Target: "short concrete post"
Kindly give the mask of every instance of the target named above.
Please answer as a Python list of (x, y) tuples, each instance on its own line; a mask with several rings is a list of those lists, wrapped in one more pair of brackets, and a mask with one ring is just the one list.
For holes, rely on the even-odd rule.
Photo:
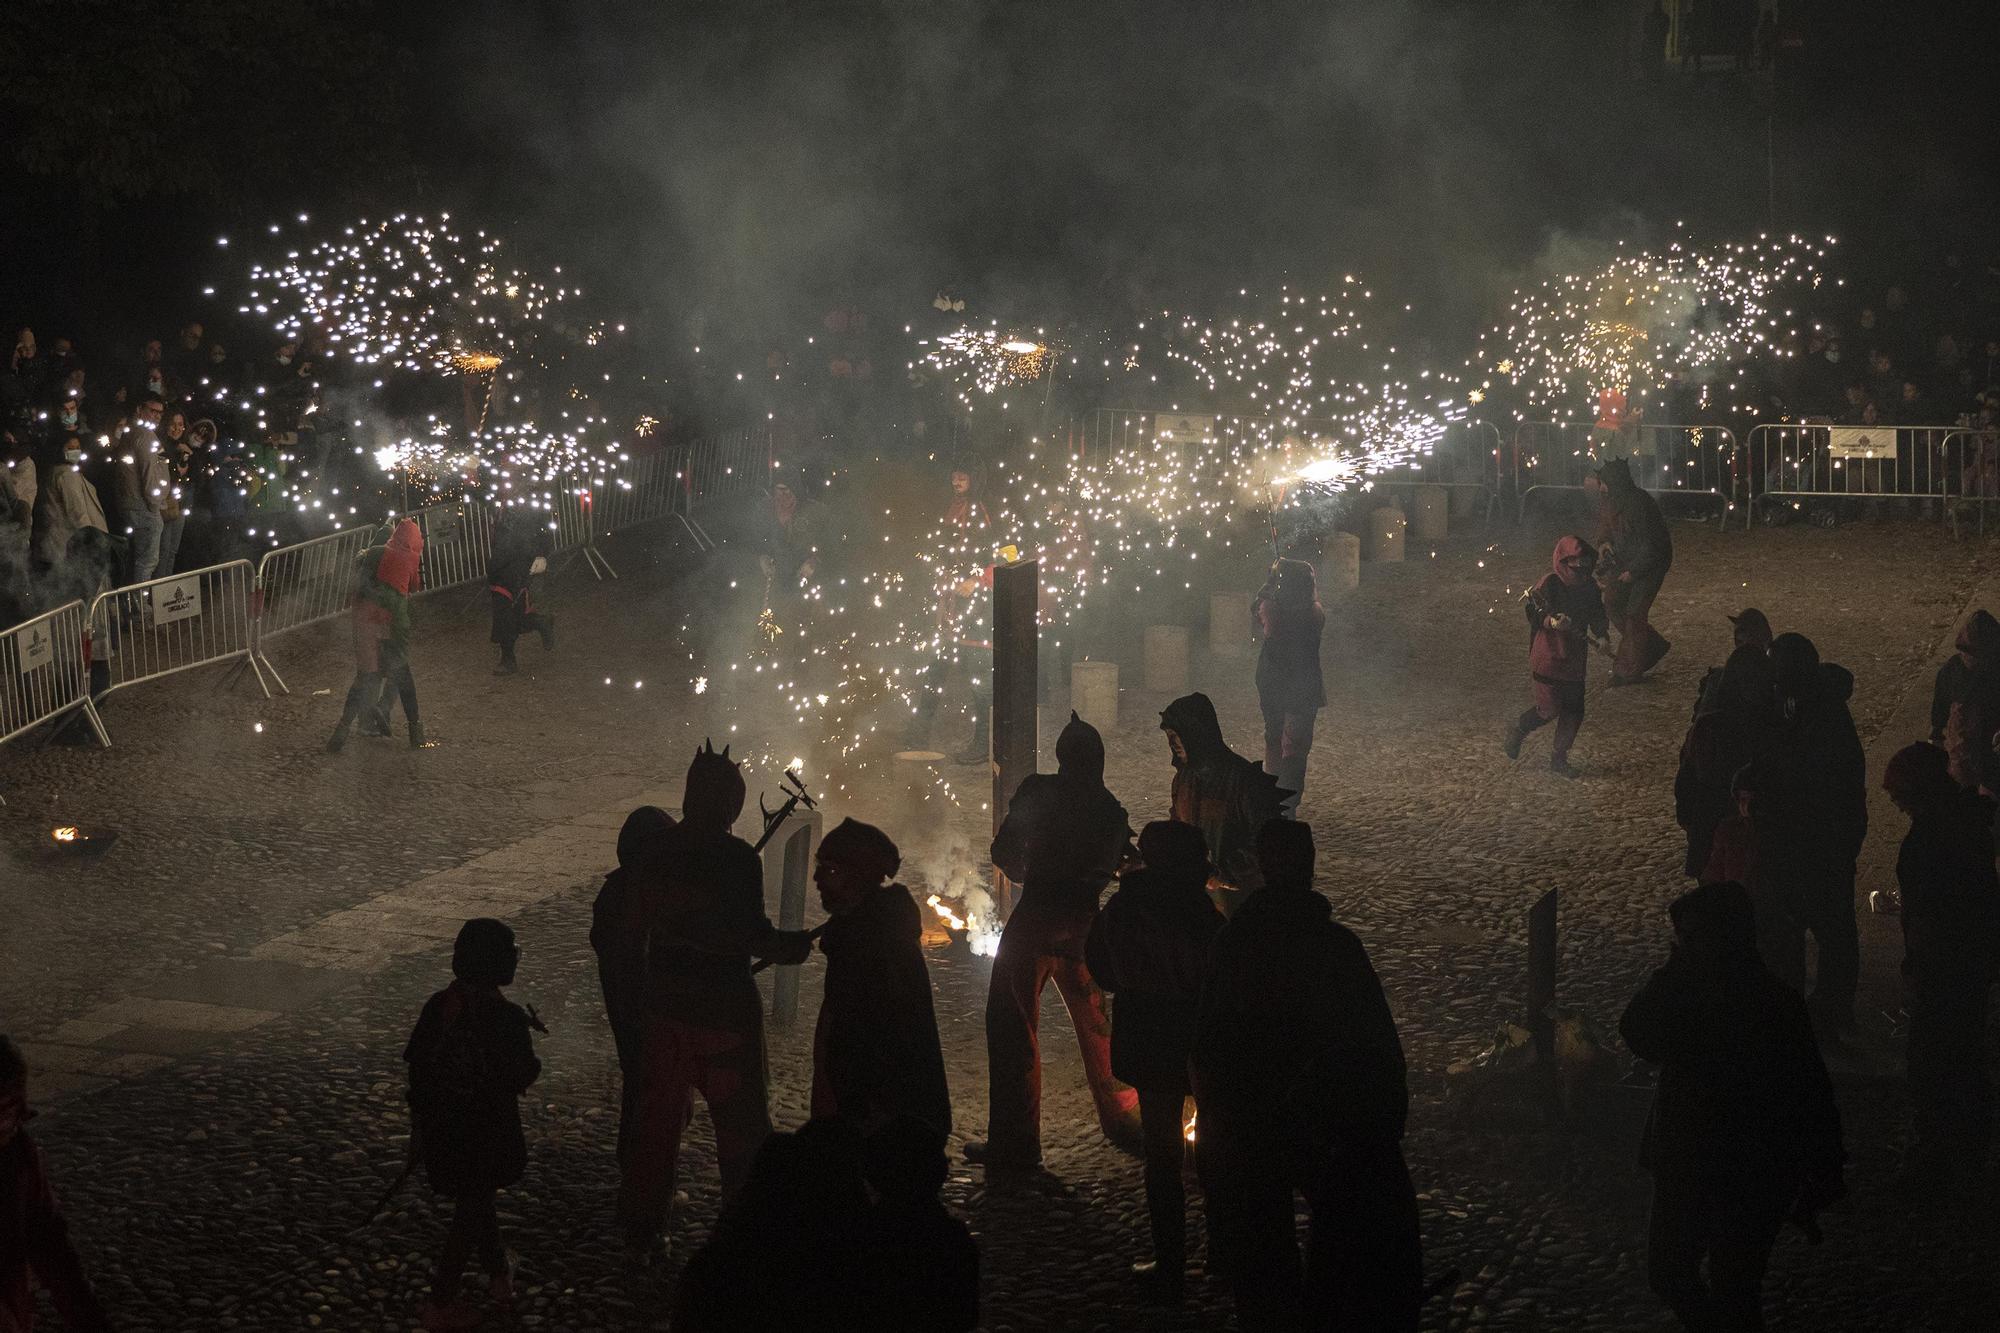
[(1187, 692), (1188, 680), (1189, 635), (1186, 627), (1174, 625), (1153, 625), (1146, 628), (1144, 640), (1144, 681), (1149, 693), (1178, 696)]
[(1412, 534), (1417, 541), (1431, 543), (1445, 541), (1448, 532), (1449, 494), (1448, 488), (1436, 485), (1420, 485), (1415, 488)]
[(1210, 594), (1209, 648), (1212, 654), (1221, 658), (1232, 659), (1248, 655), (1251, 648), (1251, 596), (1248, 592), (1218, 591)]
[(1358, 588), (1360, 579), (1361, 540), (1358, 535), (1347, 532), (1337, 532), (1327, 541), (1318, 573), (1320, 590), (1324, 597), (1352, 592)]
[(1116, 662), (1097, 660), (1079, 660), (1071, 665), (1070, 705), (1080, 718), (1103, 732), (1115, 730), (1118, 720), (1119, 692), (1119, 667)]
[(1405, 534), (1407, 521), (1402, 511), (1392, 506), (1386, 506), (1370, 512), (1362, 553), (1368, 560), (1378, 562), (1401, 562), (1404, 558)]

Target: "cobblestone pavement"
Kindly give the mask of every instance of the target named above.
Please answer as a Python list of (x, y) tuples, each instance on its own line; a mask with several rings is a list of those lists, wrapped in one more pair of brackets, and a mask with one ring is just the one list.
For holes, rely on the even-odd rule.
[[(520, 1313), (491, 1327), (658, 1328), (672, 1276), (626, 1272), (609, 1228), (616, 1073), (585, 936), (590, 901), (624, 811), (645, 799), (674, 804), (690, 737), (723, 720), (685, 687), (676, 586), (646, 548), (614, 550), (624, 581), (592, 586), (578, 566), (559, 589), (563, 640), (551, 656), (527, 649), (521, 677), (492, 678), (481, 609), (448, 591), (422, 605), (416, 664), (435, 750), (357, 739), (337, 758), (319, 753), (349, 675), (338, 631), (306, 631), (276, 656), (295, 693), (269, 702), (195, 677), (114, 695), (105, 712), (116, 748), (0, 749), (0, 1026), (26, 1040), (45, 1117), (36, 1123), (92, 1269), (125, 1328), (408, 1329), (441, 1225), (429, 1199), (412, 1188), (372, 1227), (362, 1215), (401, 1162), (401, 1046), (423, 997), (448, 977), (449, 935), (467, 914), (511, 917), (526, 952), (518, 988), (548, 1020), (545, 1077), (528, 1099), (529, 1175), (502, 1203), (523, 1267)], [(1542, 736), (1510, 767), (1497, 740), (1528, 692), (1517, 593), (1545, 567), (1549, 533), (1454, 539), (1431, 558), (1365, 569), (1362, 589), (1332, 607), (1328, 688), (1303, 811), (1321, 844), (1321, 887), (1371, 948), (1401, 1022), (1416, 1094), (1408, 1153), (1422, 1194), (1429, 1267), (1464, 1275), (1428, 1312), (1433, 1328), (1642, 1329), (1669, 1327), (1643, 1284), (1645, 1178), (1632, 1163), (1646, 1093), (1630, 1079), (1598, 1092), (1577, 1131), (1518, 1127), (1490, 1103), (1464, 1111), (1444, 1067), (1480, 1050), (1521, 1004), (1525, 907), (1549, 886), (1562, 890), (1562, 1001), (1611, 1031), (1624, 1000), (1665, 952), (1664, 905), (1682, 886), (1670, 791), (1674, 759), (1699, 672), (1726, 654), (1729, 612), (1756, 603), (1852, 670), (1872, 767), (1923, 729), (1929, 675), (1953, 622), (1999, 567), (1989, 546), (1951, 543), (1933, 524), (1732, 532), (1677, 526), (1678, 559), (1654, 618), (1676, 645), (1652, 684), (1611, 693), (1593, 682), (1574, 784), (1548, 774)], [(1816, 1250), (1788, 1235), (1774, 1261), (1771, 1302), (1789, 1327), (1954, 1329), (1991, 1326), (1993, 1205), (1908, 1197), (1896, 1184), (1907, 1133), (1897, 1034), (1894, 921), (1863, 919), (1867, 970), (1863, 1041), (1838, 1061), (1855, 1197)], [(988, 1328), (1194, 1329), (1226, 1321), (1227, 1299), (1204, 1281), (1178, 1316), (1140, 1307), (1123, 1275), (1145, 1244), (1137, 1164), (1098, 1142), (1059, 1003), (1045, 1014), (1047, 1177), (1001, 1188), (960, 1167), (947, 1195), (981, 1236)], [(931, 959), (960, 1133), (984, 1131), (983, 963), (940, 948)], [(1164, 813), (1167, 760), (1134, 651), (1108, 773), (1137, 823)], [(982, 847), (984, 775), (959, 767), (950, 776), (972, 798), (950, 819), (895, 798), (835, 803), (825, 814), (882, 818), (922, 870), (954, 839)], [(803, 1013), (770, 1049), (777, 1122), (804, 1118), (820, 963), (803, 968)], [(1198, 633), (1193, 683), (1213, 693), (1239, 750), (1257, 750), (1248, 660), (1213, 656)], [(712, 1139), (697, 1115), (676, 1238), (685, 1254), (714, 1214)], [(58, 822), (122, 834), (99, 860), (57, 856), (46, 831)], [(1876, 808), (1860, 891), (1880, 885), (1902, 827), (1886, 805)], [(1063, 711), (1059, 689), (1045, 713), (1044, 755)]]

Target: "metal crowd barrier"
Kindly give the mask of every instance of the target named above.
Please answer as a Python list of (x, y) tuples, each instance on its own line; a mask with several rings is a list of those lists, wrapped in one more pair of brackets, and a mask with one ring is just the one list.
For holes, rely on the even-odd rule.
[(744, 429), (693, 443), (689, 453), (687, 494), (690, 510), (711, 502), (736, 496), (757, 494), (770, 486), (772, 467), (771, 442), (768, 432), (755, 429)]
[(353, 601), (355, 565), (362, 552), (382, 536), (380, 527), (369, 526), (344, 530), (265, 553), (257, 565), (252, 602), (254, 655), (258, 664), (285, 694), (290, 691), (263, 648), (267, 640), (302, 627), (346, 614)]
[(1749, 435), (1747, 523), (1760, 501), (1809, 499), (1894, 498), (1941, 502), (1950, 498), (1952, 473), (1946, 444), (1955, 436), (1970, 434), (1954, 426), (1886, 425), (1866, 428), (1819, 424), (1772, 423), (1756, 426)]
[(74, 711), (81, 710), (100, 744), (109, 747), (109, 736), (89, 692), (90, 660), (89, 621), (83, 601), (78, 599), (0, 633), (0, 745)]
[(1963, 507), (1976, 509), (1980, 534), (1984, 536), (1988, 508), (2000, 500), (2000, 429), (1974, 427), (1952, 430), (1940, 443), (1948, 495), (1945, 508), (1955, 538), (1959, 537), (1958, 518)]
[(1734, 501), (1739, 450), (1736, 434), (1727, 426), (1680, 424), (1632, 424), (1618, 430), (1600, 429), (1587, 422), (1523, 422), (1517, 426), (1511, 451), (1513, 485), (1518, 501), (1517, 521), (1524, 521), (1529, 501), (1538, 491), (1581, 491), (1585, 478), (1611, 458), (1626, 458), (1640, 487), (1657, 497), (1708, 496), (1716, 501), (1725, 530)]
[(1377, 487), (1419, 485), (1438, 486), (1454, 491), (1471, 490), (1484, 499), (1485, 521), (1490, 524), (1500, 495), (1501, 434), (1496, 426), (1483, 420), (1448, 423), (1435, 450), (1371, 477)]
[(99, 594), (90, 605), (89, 624), (93, 653), (107, 665), (109, 683), (100, 694), (203, 666), (230, 663), (236, 666), (223, 683), (233, 680), (246, 665), (254, 674), (267, 699), (271, 692), (262, 664), (257, 661), (254, 623), (251, 610), (255, 576), (248, 560), (236, 561), (154, 579)]
[(417, 522), (425, 540), (420, 566), (421, 592), (437, 591), (485, 577), (492, 551), (493, 515), (486, 505), (474, 499), (447, 502), (415, 510), (405, 516)]

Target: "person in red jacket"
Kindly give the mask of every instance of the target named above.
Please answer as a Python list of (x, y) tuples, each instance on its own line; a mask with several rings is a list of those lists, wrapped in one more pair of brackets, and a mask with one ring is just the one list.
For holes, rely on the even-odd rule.
[(1552, 571), (1531, 589), (1524, 603), (1530, 632), (1530, 665), (1535, 701), (1511, 726), (1502, 744), (1508, 759), (1518, 759), (1526, 734), (1553, 720), (1557, 723), (1550, 764), (1551, 771), (1568, 778), (1578, 774), (1568, 763), (1568, 753), (1582, 725), (1585, 707), (1585, 674), (1589, 640), (1607, 633), (1607, 618), (1598, 587), (1592, 577), (1593, 559), (1589, 548), (1578, 538), (1568, 534), (1557, 541), (1552, 557)]
[(49, 1293), (67, 1329), (74, 1333), (103, 1333), (113, 1327), (95, 1296), (70, 1238), (66, 1221), (52, 1189), (41, 1151), (24, 1129), (32, 1114), (27, 1105), (27, 1066), (19, 1049), (6, 1036), (0, 1036), (0, 1328), (9, 1333), (32, 1333), (36, 1321), (30, 1275)]

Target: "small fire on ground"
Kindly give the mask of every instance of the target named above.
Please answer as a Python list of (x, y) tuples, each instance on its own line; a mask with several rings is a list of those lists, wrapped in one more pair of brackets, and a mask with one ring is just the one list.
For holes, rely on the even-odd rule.
[(52, 829), (51, 837), (58, 843), (74, 843), (80, 836), (80, 830), (75, 826), (63, 826)]
[(962, 938), (972, 953), (978, 956), (992, 956), (996, 954), (1001, 933), (992, 927), (990, 920), (971, 920), (938, 894), (932, 893), (925, 899), (954, 939)]

